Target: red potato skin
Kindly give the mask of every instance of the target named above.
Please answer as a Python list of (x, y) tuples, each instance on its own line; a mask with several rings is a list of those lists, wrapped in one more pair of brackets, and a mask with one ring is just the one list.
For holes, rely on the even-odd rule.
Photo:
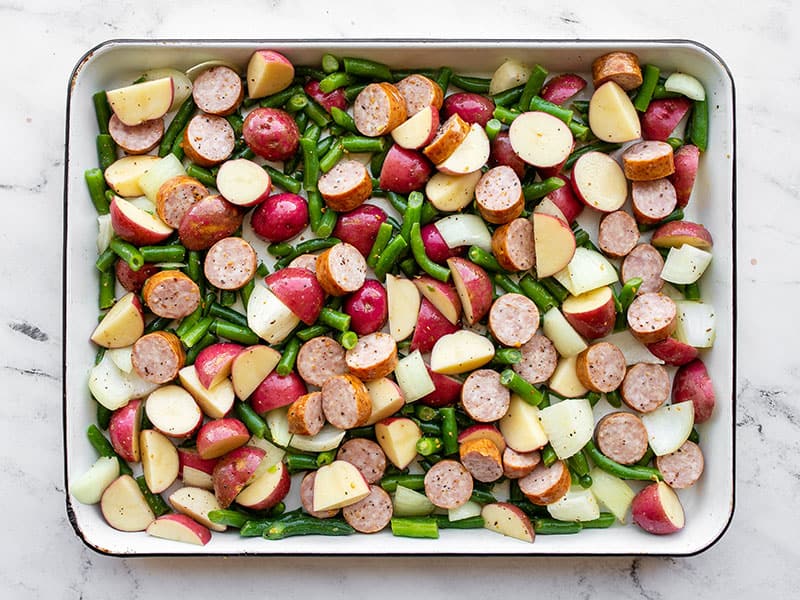
[(342, 310), (351, 317), (351, 329), (360, 336), (366, 335), (381, 330), (388, 318), (388, 295), (383, 285), (375, 279), (368, 279), (360, 289), (347, 297), (344, 302)]
[(691, 101), (685, 98), (673, 98), (652, 100), (646, 112), (641, 116), (642, 136), (644, 140), (651, 140), (666, 141), (675, 128), (691, 108)]
[(197, 373), (198, 379), (205, 388), (209, 389), (214, 378), (220, 370), (226, 370), (229, 374), (232, 361), (246, 348), (239, 344), (227, 342), (224, 342), (211, 345), (205, 348), (198, 354), (194, 364)]
[(709, 250), (713, 247), (713, 239), (710, 233), (703, 225), (687, 221), (673, 221), (664, 224), (654, 231), (651, 244), (656, 247), (679, 247), (685, 244), (689, 244), (700, 249)]
[(303, 87), (306, 94), (323, 107), (329, 113), (333, 106), (342, 110), (346, 110), (347, 104), (344, 88), (339, 88), (329, 93), (325, 93), (320, 90), (319, 82), (315, 80), (311, 80)]
[(675, 172), (668, 177), (675, 188), (677, 199), (677, 208), (683, 208), (688, 205), (695, 182), (699, 164), (699, 159), (700, 151), (696, 146), (689, 144), (681, 147), (674, 154), (674, 162)]
[(437, 263), (442, 264), (446, 262), (448, 258), (455, 257), (460, 257), (464, 255), (466, 247), (451, 248), (448, 246), (436, 227), (435, 223), (431, 223), (422, 227), (420, 232), (426, 255), (433, 261)]
[(713, 384), (705, 366), (701, 359), (696, 359), (681, 367), (676, 374), (673, 383), (672, 395), (673, 403), (691, 401), (694, 405), (695, 423), (704, 423), (711, 417), (715, 406), (715, 396)]
[(686, 364), (697, 358), (699, 354), (699, 350), (672, 337), (647, 345), (648, 350), (658, 358), (664, 361), (667, 365), (676, 366), (681, 366)]
[(351, 244), (365, 257), (369, 255), (381, 224), (386, 221), (387, 215), (381, 208), (373, 205), (365, 204), (349, 212), (340, 214), (332, 236), (344, 242)]
[(125, 261), (120, 259), (115, 262), (115, 270), (116, 278), (126, 291), (136, 293), (140, 292), (146, 280), (161, 270), (154, 263), (146, 263), (137, 271), (133, 271)]
[(444, 120), (456, 113), (466, 122), (470, 124), (477, 123), (485, 127), (486, 123), (492, 118), (495, 107), (494, 102), (490, 99), (475, 93), (463, 92), (453, 94), (447, 97), (444, 101), (442, 108), (444, 115)]
[(214, 468), (220, 459), (202, 459), (194, 448), (182, 448), (178, 447), (178, 452), (181, 478), (183, 475), (184, 468), (192, 468), (201, 471), (210, 475), (213, 473)]
[(214, 243), (232, 235), (241, 226), (244, 214), (242, 210), (229, 202), (219, 195), (214, 195), (207, 197), (193, 205), (183, 218), (178, 231), (181, 242), (190, 250), (205, 250), (211, 247)]
[(149, 230), (134, 222), (125, 215), (119, 207), (119, 203), (128, 201), (115, 196), (109, 206), (109, 211), (112, 228), (117, 236), (137, 246), (158, 244), (165, 240), (170, 234), (157, 233)]
[(599, 339), (609, 335), (614, 329), (616, 313), (613, 298), (609, 302), (586, 313), (580, 313), (574, 314), (566, 311), (562, 311), (565, 318), (572, 327), (583, 337), (590, 340)]
[[(489, 312), (493, 300), (492, 295), (492, 285), (491, 280), (484, 269), (468, 260), (461, 258), (455, 257), (448, 259), (447, 263), (451, 270), (458, 273), (467, 291), (468, 299), (461, 298), (463, 308), (467, 304), (466, 300), (470, 303), (472, 310), (472, 322), (467, 324), (477, 323)], [(467, 313), (465, 309), (464, 315), (465, 321)]]
[(582, 212), (585, 206), (576, 196), (573, 190), (571, 182), (569, 178), (562, 175), (554, 175), (565, 182), (565, 185), (547, 195), (547, 196), (561, 211), (564, 216), (570, 224), (574, 222)]
[(280, 109), (259, 107), (248, 114), (243, 123), (242, 134), (249, 148), (256, 154), (270, 161), (281, 161), (286, 160), (296, 153), (299, 144), (300, 132), (293, 118), (286, 112)]
[(235, 440), (236, 445), (233, 447), (239, 447), (244, 446), (250, 438), (249, 432), (243, 423), (237, 419), (231, 418), (223, 418), (207, 422), (202, 426), (198, 432), (196, 440), (197, 451), (201, 458), (208, 459), (217, 458), (223, 454), (217, 453), (216, 445), (225, 440)]
[(436, 408), (442, 407), (454, 404), (460, 399), (462, 384), (459, 380), (451, 377), (433, 372), (426, 366), (428, 373), (435, 387), (434, 391), (418, 400), (419, 403)]
[(306, 385), (300, 376), (294, 371), (285, 376), (278, 375), (277, 371), (271, 371), (259, 385), (250, 397), (249, 401), (254, 411), (261, 415), (271, 410), (291, 404), (298, 398), (308, 392)]
[(278, 463), (278, 466), (281, 470), (281, 475), (279, 480), (269, 495), (261, 500), (261, 501), (246, 507), (252, 510), (260, 511), (263, 510), (268, 510), (274, 507), (284, 499), (289, 493), (291, 486), (291, 478), (288, 469), (284, 463)]
[(514, 151), (511, 145), (508, 131), (500, 131), (491, 143), (490, 150), (490, 167), (503, 165), (511, 167), (520, 179), (524, 177), (527, 165)]
[(413, 335), (410, 348), (412, 352), (417, 349), (424, 354), (430, 352), (438, 339), (445, 335), (451, 334), (461, 329), (459, 325), (454, 325), (441, 314), (427, 298), (422, 298), (416, 326)]
[(421, 153), (413, 150), (405, 149), (396, 144), (390, 148), (385, 158), (380, 175), (380, 188), (384, 190), (404, 194), (423, 188), (433, 172), (433, 167), (426, 157)]
[[(551, 177), (560, 175), (565, 164), (567, 159), (563, 159), (565, 160), (560, 163), (549, 167), (537, 167), (537, 171), (540, 177), (544, 179)], [(573, 143), (572, 148), (574, 151), (575, 145), (574, 140)]]
[(640, 491), (634, 498), (631, 505), (631, 512), (633, 521), (641, 528), (649, 533), (659, 535), (663, 535), (673, 533), (680, 529), (671, 523), (667, 517), (661, 503), (658, 492), (659, 483), (652, 483)]
[(543, 99), (558, 105), (562, 104), (577, 94), (585, 88), (588, 83), (581, 77), (572, 73), (565, 73), (554, 77), (547, 82), (541, 90), (540, 95)]
[(109, 437), (113, 448), (123, 459), (129, 462), (139, 462), (140, 458), (138, 439), (138, 424), (141, 420), (142, 399), (131, 400), (127, 405), (114, 411), (109, 422)]
[(311, 325), (315, 323), (324, 304), (325, 294), (314, 273), (304, 268), (288, 267), (267, 276), (264, 281), (276, 297), (282, 302), (299, 318), (307, 325)]
[(308, 225), (309, 219), (308, 206), (306, 200), (298, 195), (286, 192), (270, 196), (255, 208), (251, 217), (251, 224), (254, 231), (259, 237), (273, 243), (283, 242), (296, 236)]
[(240, 491), (244, 488), (259, 466), (265, 455), (264, 450), (250, 446), (242, 446), (231, 451), (222, 457), (215, 467), (212, 475), (215, 497), (224, 509), (232, 503)]

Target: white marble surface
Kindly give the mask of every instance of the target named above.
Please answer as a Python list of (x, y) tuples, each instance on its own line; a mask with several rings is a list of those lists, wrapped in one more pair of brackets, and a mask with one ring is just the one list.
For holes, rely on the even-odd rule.
[[(512, 598), (527, 593), (548, 598), (796, 597), (800, 581), (799, 521), (793, 503), (800, 492), (800, 411), (797, 406), (800, 366), (795, 348), (798, 277), (795, 260), (800, 200), (800, 171), (797, 159), (800, 83), (800, 7), (787, 0), (768, 0), (758, 3), (677, 1), (666, 3), (628, 2), (477, 2), (404, 2), (378, 8), (378, 2), (319, 3), (275, 0), (169, 2), (154, 0), (106, 2), (87, 0), (72, 7), (56, 0), (0, 0), (0, 55), (5, 56), (0, 111), (5, 142), (0, 149), (0, 202), (5, 215), (0, 233), (0, 274), (6, 285), (0, 297), (0, 509), (6, 523), (0, 542), (0, 595), (4, 598), (167, 598), (190, 592), (197, 598), (257, 594), (272, 597), (324, 594), (331, 598), (359, 597), (372, 584), (388, 597), (421, 592), (433, 597), (459, 592), (473, 598), (480, 592)], [(736, 511), (731, 529), (715, 547), (694, 558), (398, 560), (362, 559), (290, 559), (122, 560), (100, 556), (83, 547), (66, 520), (61, 455), (61, 210), (65, 91), (70, 70), (83, 51), (106, 39), (132, 37), (253, 38), (304, 37), (400, 37), (691, 38), (711, 46), (727, 61), (736, 79), (738, 120), (739, 308), (740, 312)]]

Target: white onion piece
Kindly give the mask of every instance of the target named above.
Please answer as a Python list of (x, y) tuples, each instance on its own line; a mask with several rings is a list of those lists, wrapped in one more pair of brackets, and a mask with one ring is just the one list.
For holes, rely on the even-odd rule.
[(677, 327), (674, 335), (677, 340), (698, 348), (709, 348), (713, 346), (716, 334), (715, 323), (715, 311), (712, 305), (701, 302), (681, 300), (676, 302), (677, 312)]
[(674, 452), (680, 448), (690, 435), (694, 424), (694, 406), (692, 402), (682, 402), (674, 405), (663, 406), (650, 413), (642, 415), (641, 419), (647, 431), (649, 443), (656, 456), (662, 456)]
[(486, 251), (491, 253), (491, 234), (485, 223), (481, 217), (473, 214), (458, 214), (448, 216), (436, 222), (435, 226), (449, 248), (457, 248), (463, 246), (477, 246)]
[(591, 404), (585, 399), (567, 399), (541, 410), (539, 416), (540, 422), (549, 440), (559, 459), (566, 459), (580, 451), (591, 438), (594, 430), (594, 421)]
[(616, 346), (622, 351), (626, 361), (626, 365), (632, 365), (637, 363), (660, 364), (664, 364), (664, 361), (652, 354), (647, 347), (633, 337), (627, 329), (607, 336), (598, 341), (608, 342)]
[(433, 511), (435, 507), (430, 501), (425, 494), (410, 489), (400, 485), (398, 485), (392, 499), (393, 507), (393, 515), (401, 517), (413, 517), (429, 515)]
[(701, 101), (705, 99), (705, 91), (703, 86), (698, 79), (690, 75), (683, 73), (673, 73), (665, 81), (664, 86), (666, 91), (681, 94), (692, 100)]
[(579, 521), (584, 522), (593, 520), (599, 518), (600, 514), (599, 506), (595, 497), (590, 490), (574, 486), (568, 491), (566, 495), (556, 502), (547, 506), (547, 510), (554, 519), (565, 521)]
[[(577, 247), (575, 253), (565, 269), (570, 282), (570, 286), (564, 286), (574, 295), (579, 295), (617, 282), (619, 278), (614, 268), (608, 260), (600, 254), (585, 248)], [(561, 284), (563, 277), (556, 277)]]
[(106, 214), (97, 216), (98, 225), (97, 246), (98, 254), (102, 254), (109, 246), (114, 233), (113, 227), (112, 227), (110, 214)]
[(661, 278), (671, 283), (680, 284), (690, 284), (696, 282), (703, 274), (712, 261), (712, 253), (700, 249), (684, 243), (680, 248), (671, 248), (668, 255), (661, 273)]

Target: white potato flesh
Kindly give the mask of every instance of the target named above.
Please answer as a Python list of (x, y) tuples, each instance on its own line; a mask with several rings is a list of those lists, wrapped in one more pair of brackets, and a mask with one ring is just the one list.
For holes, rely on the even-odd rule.
[[(568, 289), (572, 295), (577, 296), (617, 282), (619, 279), (616, 271), (610, 262), (603, 256), (597, 252), (581, 247), (577, 247), (573, 256), (569, 263), (564, 269), (570, 284)], [(564, 279), (564, 275), (555, 278), (560, 282)]]
[(585, 203), (594, 208), (603, 212), (612, 212), (621, 208), (627, 199), (628, 191), (628, 183), (621, 166), (610, 156), (602, 152), (592, 151), (585, 154), (576, 161), (572, 174), (573, 181)]
[(371, 415), (366, 425), (373, 425), (383, 419), (392, 415), (402, 408), (405, 403), (402, 392), (396, 383), (387, 378), (382, 378), (365, 383), (371, 399)]
[(230, 379), (224, 379), (218, 384), (208, 389), (203, 386), (199, 379), (194, 365), (189, 365), (179, 370), (179, 378), (183, 387), (191, 394), (205, 415), (214, 419), (222, 418), (230, 411), (233, 406), (235, 394)]
[(443, 336), (436, 342), (431, 353), (430, 364), (432, 371), (443, 374), (458, 374), (476, 369), (486, 364), (494, 357), (495, 349), (491, 341), (476, 333), (466, 330), (462, 330), (457, 332)]
[(664, 364), (664, 361), (654, 355), (626, 329), (626, 330), (614, 333), (601, 339), (600, 341), (611, 343), (622, 351), (628, 366), (639, 363), (656, 364)]
[(713, 306), (702, 302), (680, 300), (676, 302), (677, 312), (677, 325), (674, 338), (689, 345), (699, 348), (709, 348), (713, 346), (716, 334), (715, 319), (715, 310)]
[(674, 247), (670, 249), (661, 272), (661, 278), (668, 282), (676, 284), (690, 284), (698, 281), (712, 261), (712, 254), (706, 251), (684, 243), (679, 249)]
[(483, 173), (479, 170), (465, 175), (454, 175), (438, 172), (431, 177), (426, 184), (425, 192), (427, 197), (436, 209), (445, 212), (451, 212), (461, 210), (470, 204), (474, 199), (475, 189)]
[(317, 470), (313, 490), (313, 511), (325, 511), (344, 507), (356, 503), (370, 494), (369, 486), (357, 468), (349, 462), (337, 460)]
[(590, 100), (589, 111), (589, 124), (592, 131), (599, 139), (608, 142), (620, 143), (635, 140), (641, 137), (641, 127), (638, 114), (626, 92), (616, 83), (612, 81), (608, 81), (595, 90)]
[(647, 431), (649, 444), (656, 456), (662, 456), (677, 451), (686, 441), (691, 433), (694, 423), (694, 404), (690, 402), (682, 402), (677, 404), (662, 406), (654, 411), (640, 416)]
[(400, 387), (407, 403), (413, 402), (435, 391), (435, 386), (427, 370), (421, 354), (418, 349), (413, 352), (400, 360), (399, 360), (394, 372), (395, 379)]
[(479, 171), (486, 163), (490, 155), (490, 143), (484, 128), (479, 123), (473, 123), (465, 138), (445, 161), (435, 166), (439, 171), (453, 175), (461, 175)]
[(281, 357), (280, 353), (275, 350), (264, 345), (254, 345), (244, 350), (234, 358), (231, 367), (231, 379), (235, 395), (242, 400), (246, 400), (272, 371), (279, 361)]
[(157, 431), (149, 429), (140, 432), (140, 443), (142, 467), (148, 489), (154, 493), (160, 493), (167, 489), (178, 477), (180, 466), (177, 449), (167, 437)]
[(405, 469), (417, 456), (416, 444), (422, 436), (421, 430), (415, 422), (408, 418), (392, 418), (375, 424), (376, 439), (389, 460), (399, 469)]
[(534, 213), (545, 214), (555, 217), (564, 223), (568, 225), (567, 220), (560, 208), (549, 198), (545, 196), (534, 209)]
[(427, 106), (409, 118), (403, 123), (391, 131), (391, 135), (396, 144), (402, 148), (411, 149), (416, 149), (421, 147), (427, 143), (430, 139), (433, 132), (435, 123), (433, 115), (433, 107)]
[(591, 404), (585, 399), (567, 399), (540, 410), (539, 419), (552, 447), (559, 459), (566, 459), (579, 452), (592, 437), (594, 429), (594, 421)]
[(533, 527), (529, 519), (522, 510), (512, 505), (505, 503), (492, 503), (484, 506), (481, 513), (484, 519), (484, 527), (492, 531), (517, 539), (528, 542), (533, 542), (535, 536)]
[(257, 50), (252, 55), (248, 64), (246, 78), (249, 98), (261, 98), (281, 91), (289, 86), (294, 76), (294, 69), (292, 65), (282, 54), (269, 50)]
[(168, 77), (172, 77), (173, 87), (173, 100), (168, 112), (176, 110), (191, 96), (193, 87), (192, 81), (185, 73), (173, 68), (157, 68), (146, 71), (142, 76), (145, 81), (151, 81)]
[(215, 523), (210, 520), (208, 516), (209, 512), (213, 510), (220, 510), (221, 508), (214, 494), (208, 490), (190, 486), (186, 486), (175, 491), (169, 497), (169, 502), (175, 510), (190, 517), (205, 526), (214, 531), (224, 532), (227, 528), (227, 526)]
[(567, 124), (552, 115), (539, 111), (532, 111), (523, 113), (514, 119), (509, 128), (509, 140), (514, 151), (522, 160), (531, 165), (539, 167), (553, 167), (561, 164), (567, 159), (573, 148), (574, 138)]
[(556, 502), (547, 506), (548, 513), (555, 519), (563, 521), (577, 521), (584, 522), (593, 520), (599, 518), (600, 514), (599, 506), (595, 497), (589, 489), (585, 489), (574, 486), (569, 489), (566, 495)]
[(173, 82), (170, 76), (147, 81), (108, 91), (106, 95), (111, 108), (116, 115), (125, 125), (132, 126), (138, 125), (146, 121), (162, 117), (169, 111), (172, 105), (174, 96)]
[(685, 524), (685, 515), (683, 507), (677, 494), (670, 486), (661, 480), (657, 485), (658, 497), (662, 508), (669, 522), (678, 529), (682, 529)]
[(180, 522), (169, 516), (171, 515), (165, 515), (158, 518), (150, 524), (146, 530), (147, 534), (154, 537), (182, 543), (198, 545), (204, 545), (207, 541), (209, 533), (199, 524), (192, 522)]
[(138, 182), (141, 190), (146, 197), (152, 202), (156, 202), (158, 190), (164, 182), (174, 177), (187, 175), (181, 162), (174, 154), (170, 153), (165, 157), (158, 160), (150, 165), (147, 171), (140, 175)]
[(90, 469), (77, 478), (72, 481), (69, 487), (70, 492), (76, 500), (83, 504), (95, 504), (99, 502), (105, 489), (119, 476), (119, 462), (117, 458), (113, 457), (100, 457), (92, 466)]
[(530, 67), (516, 60), (508, 59), (495, 70), (491, 79), (489, 89), (489, 94), (493, 95), (512, 88), (527, 82), (531, 73)]
[(491, 253), (491, 234), (485, 222), (480, 216), (472, 214), (459, 214), (445, 217), (436, 222), (436, 228), (449, 248), (456, 248), (464, 246), (477, 246)]
[(536, 272), (539, 279), (555, 275), (565, 268), (573, 258), (576, 247), (574, 234), (569, 226), (557, 217), (542, 213), (533, 213), (532, 218), (534, 237)]
[(270, 344), (277, 344), (284, 340), (294, 329), (299, 324), (300, 319), (264, 285), (256, 284), (248, 302), (247, 309), (248, 326), (260, 337)]
[(408, 517), (425, 516), (431, 514), (435, 508), (425, 494), (412, 490), (401, 485), (398, 485), (392, 498), (393, 510), (393, 516), (402, 517)]
[(224, 198), (234, 204), (247, 207), (252, 206), (263, 200), (269, 195), (271, 188), (271, 180), (267, 171), (256, 163), (244, 158), (229, 160), (222, 164), (217, 174), (216, 181), (217, 188)]
[(134, 343), (142, 334), (145, 326), (142, 312), (137, 297), (131, 292), (119, 299), (106, 314), (92, 333), (91, 340), (98, 345), (107, 348), (119, 348), (126, 347)]
[(104, 491), (100, 501), (102, 513), (109, 525), (117, 530), (131, 532), (145, 530), (155, 518), (155, 516), (134, 479), (128, 475), (122, 475), (112, 482)]
[(596, 467), (589, 472), (593, 482), (590, 490), (598, 501), (607, 508), (617, 519), (621, 523), (625, 524), (627, 514), (635, 495), (633, 489), (623, 480)]
[(699, 101), (705, 100), (706, 95), (702, 83), (694, 76), (683, 73), (676, 72), (671, 74), (664, 83), (664, 87), (666, 91), (681, 94), (692, 100)]
[(587, 344), (569, 323), (557, 307), (553, 307), (542, 316), (542, 328), (545, 335), (552, 341), (555, 348), (562, 357), (568, 357), (575, 356), (587, 348)]
[(548, 439), (539, 419), (540, 415), (540, 409), (529, 404), (516, 394), (512, 394), (507, 412), (499, 421), (499, 428), (508, 446), (518, 452), (525, 453), (540, 449), (547, 444)]
[(421, 303), (420, 294), (415, 284), (410, 280), (404, 277), (398, 277), (388, 274), (386, 278), (386, 286), (388, 306), (389, 333), (395, 341), (400, 342), (411, 335), (416, 325)]
[(585, 388), (578, 378), (576, 370), (577, 356), (573, 356), (565, 358), (560, 358), (559, 362), (548, 383), (548, 387), (555, 392), (567, 398), (576, 398), (583, 397), (589, 390)]

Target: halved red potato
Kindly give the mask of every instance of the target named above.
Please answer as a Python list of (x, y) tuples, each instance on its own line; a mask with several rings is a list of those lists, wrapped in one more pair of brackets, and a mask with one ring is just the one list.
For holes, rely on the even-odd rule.
[(344, 88), (339, 88), (327, 93), (321, 91), (318, 80), (310, 80), (303, 86), (306, 94), (321, 106), (329, 113), (333, 107), (337, 108), (344, 111), (347, 109), (348, 103)]
[(246, 400), (256, 389), (259, 385), (272, 371), (280, 360), (280, 353), (266, 345), (255, 345), (243, 349), (240, 353), (235, 356), (231, 363), (230, 372), (234, 392), (240, 400)]
[(202, 459), (194, 448), (182, 448), (178, 447), (178, 452), (180, 469), (179, 474), (184, 485), (198, 487), (209, 490), (213, 489), (212, 473), (219, 459)]
[(256, 474), (252, 481), (236, 496), (236, 503), (252, 510), (267, 510), (272, 508), (284, 499), (290, 490), (291, 481), (289, 472), (284, 462), (280, 461), (260, 474)]
[(325, 300), (325, 294), (314, 273), (306, 269), (286, 267), (266, 277), (265, 282), (274, 295), (284, 304), (302, 321), (308, 325), (312, 325), (316, 322)]
[(490, 144), (484, 128), (476, 123), (471, 126), (466, 136), (450, 156), (435, 167), (440, 171), (452, 175), (461, 175), (477, 171), (486, 163), (490, 154)]
[(484, 527), (492, 531), (527, 542), (533, 543), (535, 536), (534, 528), (528, 516), (518, 507), (512, 504), (505, 502), (498, 502), (485, 505), (480, 513), (484, 520)]
[(153, 493), (159, 493), (167, 489), (177, 478), (180, 470), (177, 449), (169, 439), (161, 433), (152, 429), (140, 431), (140, 444), (143, 473), (148, 487)]
[(389, 460), (399, 469), (405, 469), (417, 456), (416, 443), (422, 436), (420, 429), (415, 422), (408, 418), (402, 417), (389, 417), (375, 424), (376, 439)]
[(573, 191), (570, 178), (562, 175), (555, 175), (564, 181), (565, 185), (547, 195), (543, 201), (549, 200), (556, 206), (564, 217), (569, 225), (582, 213), (584, 206), (576, 197)]
[(294, 370), (285, 376), (281, 376), (275, 371), (271, 371), (261, 382), (252, 393), (250, 400), (252, 408), (261, 415), (273, 409), (289, 405), (308, 391), (305, 382)]
[(675, 187), (677, 198), (677, 207), (682, 208), (688, 205), (694, 185), (698, 169), (699, 163), (700, 150), (695, 146), (691, 144), (686, 144), (677, 150), (674, 154), (674, 159), (675, 172), (670, 176), (670, 180)]
[(631, 100), (622, 88), (613, 81), (608, 81), (597, 88), (590, 99), (589, 112), (589, 124), (592, 131), (598, 138), (604, 141), (621, 143), (641, 138), (641, 128), (638, 114)]
[(646, 112), (642, 116), (642, 137), (646, 140), (666, 141), (691, 108), (693, 104), (686, 98), (680, 97), (678, 98), (656, 99), (651, 101)]
[(423, 353), (429, 353), (435, 344), (442, 336), (450, 334), (460, 330), (460, 326), (453, 324), (427, 299), (423, 298), (421, 303), (419, 312), (410, 347), (410, 351), (418, 350)]
[(558, 118), (540, 111), (529, 111), (521, 114), (513, 121), (509, 129), (509, 139), (514, 152), (528, 164), (538, 167), (552, 167), (562, 164), (568, 157), (572, 150), (574, 143), (574, 138), (568, 126)]
[(588, 206), (602, 212), (612, 212), (617, 210), (624, 204), (628, 194), (628, 185), (623, 170), (615, 160), (605, 153), (593, 151), (583, 155), (574, 163), (571, 180), (572, 186), (578, 198)]
[(462, 373), (474, 370), (491, 361), (495, 354), (495, 348), (491, 341), (485, 337), (469, 330), (463, 330), (444, 336), (437, 341), (431, 353), (430, 362), (430, 367), (433, 372), (449, 375)]
[(542, 88), (540, 95), (544, 100), (560, 105), (577, 94), (585, 88), (588, 83), (581, 77), (573, 73), (564, 73), (551, 78)]
[(381, 169), (379, 183), (381, 189), (406, 195), (412, 191), (422, 189), (431, 176), (433, 168), (427, 158), (421, 153), (414, 150), (404, 148), (398, 144), (394, 144), (386, 155)]
[(535, 213), (532, 217), (533, 222), (536, 271), (538, 278), (548, 277), (558, 272), (568, 265), (574, 254), (576, 246), (574, 234), (568, 225), (556, 217), (540, 213)]
[(416, 324), (421, 302), (419, 291), (412, 281), (406, 278), (387, 275), (386, 284), (388, 306), (389, 332), (396, 341), (402, 341), (411, 334)]
[(265, 285), (256, 284), (248, 302), (247, 309), (248, 326), (260, 337), (270, 344), (277, 344), (284, 340), (300, 322), (300, 318), (269, 289)]
[(114, 113), (125, 125), (134, 126), (149, 120), (163, 117), (170, 109), (174, 94), (174, 86), (171, 76), (143, 82), (107, 91), (106, 96), (110, 106)]
[(144, 531), (156, 517), (153, 513), (134, 479), (128, 475), (121, 475), (106, 488), (101, 498), (100, 503), (103, 516), (109, 525), (117, 530), (130, 532), (137, 531)]
[(230, 380), (224, 379), (218, 384), (209, 389), (200, 382), (194, 365), (189, 365), (179, 371), (179, 378), (183, 387), (191, 394), (205, 415), (211, 418), (220, 418), (224, 416), (231, 410), (234, 400), (234, 391)]
[(242, 134), (249, 148), (256, 154), (269, 161), (283, 161), (291, 157), (298, 150), (300, 135), (299, 130), (292, 116), (285, 111), (277, 108), (271, 108), (257, 107), (248, 114), (243, 123)]
[(715, 406), (715, 395), (713, 383), (702, 360), (696, 359), (680, 368), (674, 377), (672, 395), (673, 403), (692, 402), (694, 406), (694, 423), (705, 423), (711, 416)]
[(283, 55), (277, 51), (266, 49), (259, 49), (252, 54), (248, 64), (246, 78), (249, 98), (254, 99), (265, 97), (281, 91), (290, 85), (294, 77), (294, 68), (291, 62)]
[(177, 513), (169, 513), (159, 517), (147, 527), (146, 533), (151, 536), (178, 542), (200, 545), (205, 545), (211, 540), (211, 534), (209, 529), (183, 514)]
[(251, 214), (251, 225), (255, 234), (261, 238), (270, 242), (277, 243), (292, 239), (305, 229), (309, 221), (309, 217), (307, 201), (301, 196), (288, 192), (268, 196)]
[(145, 211), (128, 200), (115, 196), (109, 206), (112, 227), (116, 235), (126, 241), (138, 246), (159, 244), (171, 235), (173, 230), (155, 215)]
[(613, 330), (616, 317), (616, 311), (612, 292), (609, 287), (605, 286), (577, 296), (569, 296), (564, 302), (561, 309), (564, 316), (573, 328), (583, 337), (589, 339), (598, 339), (610, 334)]
[(453, 404), (459, 400), (461, 394), (462, 384), (460, 380), (433, 371), (426, 366), (429, 376), (435, 387), (434, 391), (423, 397), (417, 401), (422, 404), (436, 408)]
[(700, 350), (688, 344), (673, 337), (668, 337), (666, 339), (653, 343), (647, 345), (647, 350), (659, 359), (663, 360), (665, 364), (673, 366), (681, 366), (686, 364), (697, 358)]
[(396, 144), (401, 147), (406, 149), (417, 150), (429, 144), (435, 136), (439, 125), (439, 113), (430, 106), (428, 106), (412, 116), (399, 126), (392, 130), (391, 135)]
[(219, 195), (210, 195), (193, 204), (184, 216), (178, 229), (179, 237), (182, 243), (190, 250), (206, 250), (219, 241), (234, 234), (241, 227), (244, 214), (240, 208), (232, 204)]
[(139, 439), (143, 401), (139, 399), (134, 399), (124, 406), (114, 411), (109, 422), (109, 439), (116, 453), (125, 460), (129, 462), (139, 462), (140, 458)]
[(185, 438), (191, 436), (200, 426), (203, 420), (203, 413), (190, 393), (180, 386), (174, 385), (165, 385), (157, 389), (148, 396), (145, 408), (146, 414), (155, 429), (165, 435), (176, 438)]
[(457, 257), (449, 258), (447, 263), (451, 270), (452, 278), (463, 309), (465, 321), (470, 325), (477, 323), (488, 313), (492, 303), (492, 283), (485, 270), (468, 260)]
[(387, 378), (381, 378), (369, 382), (365, 382), (369, 395), (371, 403), (371, 413), (366, 425), (372, 425), (394, 414), (404, 406), (405, 402), (401, 389), (395, 382)]
[(688, 221), (671, 221), (661, 226), (654, 232), (651, 240), (651, 244), (656, 247), (679, 248), (685, 244), (704, 250), (710, 250), (713, 246), (713, 239), (709, 231), (701, 224), (695, 223)]
[(442, 109), (445, 118), (449, 118), (453, 114), (457, 114), (466, 122), (472, 124), (476, 123), (484, 127), (488, 121), (492, 118), (495, 108), (494, 102), (491, 99), (479, 94), (467, 92), (462, 92), (449, 95), (444, 101)]
[(452, 285), (435, 279), (427, 275), (423, 275), (413, 279), (414, 283), (422, 296), (426, 299), (452, 324), (457, 324), (461, 316), (462, 308), (458, 293)]
[(133, 344), (142, 334), (144, 330), (144, 319), (142, 306), (137, 295), (131, 292), (119, 299), (106, 314), (95, 329), (90, 338), (95, 344), (107, 348), (121, 348)]
[(246, 444), (251, 436), (243, 423), (237, 419), (231, 418), (222, 418), (206, 422), (198, 432), (196, 440), (197, 451), (201, 458), (208, 459), (218, 458)]
[[(445, 240), (442, 236), (435, 223), (429, 223), (421, 228), (420, 234), (422, 239), (426, 255), (433, 261), (440, 264), (445, 263), (448, 258), (456, 256), (463, 256), (467, 248), (463, 246), (452, 248), (448, 246)], [(444, 174), (438, 174), (447, 177), (452, 177)], [(469, 175), (460, 177), (468, 177), (473, 174)]]
[(169, 502), (180, 514), (185, 514), (213, 531), (225, 532), (227, 526), (218, 524), (211, 521), (208, 516), (209, 512), (213, 510), (219, 510), (222, 508), (213, 493), (209, 490), (191, 486), (185, 486), (172, 493), (169, 497)]
[(256, 205), (264, 201), (269, 196), (271, 189), (271, 180), (267, 171), (257, 164), (247, 159), (242, 158), (227, 161), (221, 165), (216, 177), (216, 186), (222, 196), (234, 205), (248, 207)]
[(498, 133), (491, 143), (490, 150), (491, 150), (490, 161), (491, 166), (505, 165), (511, 167), (521, 180), (524, 176), (528, 165), (516, 153), (511, 144), (508, 131), (506, 130)]
[(198, 378), (203, 386), (209, 389), (219, 384), (231, 374), (232, 365), (234, 360), (245, 348), (239, 344), (227, 342), (221, 342), (209, 346), (203, 349), (197, 356), (194, 363)]
[(232, 503), (237, 496), (252, 479), (265, 455), (264, 450), (251, 446), (242, 446), (232, 450), (223, 456), (215, 467), (212, 476), (215, 495), (221, 507), (226, 508)]
[(359, 335), (366, 335), (381, 330), (388, 318), (388, 297), (386, 289), (376, 280), (368, 279), (361, 288), (347, 297), (343, 303), (342, 310), (351, 317), (350, 328)]
[(387, 216), (384, 210), (377, 206), (369, 204), (364, 204), (350, 211), (340, 214), (332, 235), (340, 240), (353, 246), (365, 257), (369, 255), (381, 224), (386, 221)]
[(683, 508), (677, 495), (665, 482), (657, 482), (649, 485), (643, 489), (634, 497), (631, 506), (633, 521), (640, 527), (650, 533), (660, 535), (673, 533), (682, 529), (686, 523)]

